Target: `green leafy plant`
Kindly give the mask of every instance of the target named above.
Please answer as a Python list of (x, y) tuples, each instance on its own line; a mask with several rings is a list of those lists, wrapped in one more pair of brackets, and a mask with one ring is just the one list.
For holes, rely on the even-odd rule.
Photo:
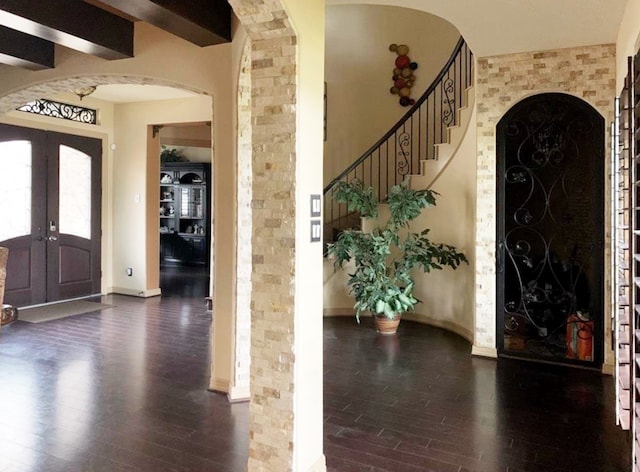
[(181, 151), (175, 148), (169, 148), (163, 145), (161, 147), (160, 159), (162, 164), (173, 162), (187, 162), (188, 160), (182, 153)]
[[(367, 232), (352, 229), (343, 231), (335, 242), (328, 245), (328, 253), (335, 257), (334, 268), (343, 268), (344, 264), (353, 259), (355, 263), (355, 271), (349, 274), (348, 284), (355, 298), (356, 317), (359, 323), (361, 313), (366, 311), (392, 319), (398, 314), (413, 310), (418, 301), (413, 294), (415, 282), (411, 272), (415, 267), (427, 272), (447, 266), (456, 269), (462, 262), (469, 263), (464, 255), (451, 245), (433, 242), (428, 238), (429, 228), (416, 233), (409, 230), (410, 222), (419, 216), (424, 208), (435, 206), (437, 192), (428, 189), (414, 190), (404, 183), (392, 187), (388, 196), (390, 216), (384, 225)], [(378, 203), (372, 187), (363, 187), (360, 180), (349, 182), (338, 182), (333, 189), (333, 197), (336, 201), (347, 204), (348, 210), (358, 212), (362, 218), (374, 220), (378, 218)]]

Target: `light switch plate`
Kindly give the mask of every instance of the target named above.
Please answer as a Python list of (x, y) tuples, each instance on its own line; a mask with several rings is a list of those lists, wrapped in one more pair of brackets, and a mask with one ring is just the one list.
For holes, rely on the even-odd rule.
[(321, 215), (321, 195), (316, 194), (312, 194), (311, 196), (310, 194), (310, 216), (313, 217), (320, 217)]
[(319, 220), (311, 220), (311, 242), (317, 242), (321, 241), (321, 221)]

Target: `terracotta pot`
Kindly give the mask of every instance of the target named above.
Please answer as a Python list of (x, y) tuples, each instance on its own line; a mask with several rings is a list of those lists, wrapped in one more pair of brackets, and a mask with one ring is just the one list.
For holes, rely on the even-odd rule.
[(391, 335), (396, 334), (398, 326), (400, 322), (401, 316), (400, 314), (396, 314), (392, 320), (383, 315), (378, 317), (378, 315), (374, 316), (374, 321), (377, 332), (384, 335)]

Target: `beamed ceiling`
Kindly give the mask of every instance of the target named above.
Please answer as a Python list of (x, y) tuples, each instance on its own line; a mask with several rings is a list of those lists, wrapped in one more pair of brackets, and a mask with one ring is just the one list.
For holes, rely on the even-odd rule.
[(54, 68), (54, 44), (59, 44), (72, 49), (109, 60), (134, 57), (134, 22), (144, 21), (202, 47), (231, 41), (231, 9), (227, 0), (0, 0), (0, 63), (35, 70)]

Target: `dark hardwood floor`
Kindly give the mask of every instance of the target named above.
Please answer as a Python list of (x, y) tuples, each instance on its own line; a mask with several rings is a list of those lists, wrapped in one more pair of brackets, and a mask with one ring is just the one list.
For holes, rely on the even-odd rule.
[(358, 326), (350, 319), (328, 319), (325, 323), (325, 452), (330, 470), (337, 471), (536, 471), (573, 472), (628, 471), (630, 451), (626, 433), (615, 427), (613, 380), (597, 372), (507, 359), (493, 360), (471, 357), (469, 343), (455, 335), (437, 328), (403, 321), (396, 337), (382, 337)]
[(209, 272), (209, 268), (205, 267), (175, 266), (161, 266), (160, 271), (160, 286), (163, 297), (205, 298), (209, 293), (209, 283), (210, 279)]
[[(207, 391), (210, 317), (201, 298), (159, 297), (146, 300), (112, 295), (104, 300), (115, 307), (97, 312), (39, 324), (15, 322), (0, 331), (0, 472), (149, 471), (246, 471), (248, 448), (248, 403), (229, 404), (225, 396)], [(442, 330), (404, 321), (397, 337), (380, 337), (367, 326), (357, 326), (352, 318), (325, 319), (325, 451), (329, 471), (401, 472), (406, 471), (629, 471), (627, 435), (614, 425), (612, 379), (594, 372), (511, 360), (494, 361), (470, 357), (470, 343)]]

